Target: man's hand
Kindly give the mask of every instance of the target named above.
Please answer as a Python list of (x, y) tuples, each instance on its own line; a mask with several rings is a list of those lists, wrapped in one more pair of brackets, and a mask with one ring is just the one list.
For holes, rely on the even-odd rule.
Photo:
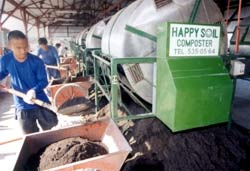
[(34, 104), (32, 101), (32, 99), (36, 98), (36, 95), (35, 90), (32, 89), (30, 90), (26, 93), (26, 95), (23, 99), (26, 103), (30, 104)]

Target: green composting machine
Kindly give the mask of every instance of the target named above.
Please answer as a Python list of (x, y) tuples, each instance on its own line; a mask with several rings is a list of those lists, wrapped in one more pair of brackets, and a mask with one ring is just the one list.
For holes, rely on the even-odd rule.
[[(136, 119), (148, 117), (157, 117), (174, 132), (189, 129), (206, 126), (228, 121), (230, 112), (233, 88), (233, 84), (224, 65), (220, 55), (225, 52), (227, 40), (223, 23), (223, 17), (219, 9), (212, 0), (185, 0), (171, 1), (137, 0), (115, 14), (101, 27), (100, 32), (93, 28), (94, 31), (87, 36), (89, 40), (95, 40), (95, 46), (91, 46), (86, 48), (99, 48), (99, 50), (91, 50), (88, 57), (93, 61), (92, 65), (94, 69), (96, 104), (98, 108), (98, 96), (99, 92), (107, 98), (111, 106), (111, 115), (114, 120), (129, 119)], [(118, 105), (126, 110), (130, 113), (122, 101), (120, 90), (121, 88), (130, 95), (133, 100), (144, 108), (147, 113), (143, 114), (135, 114), (127, 116), (118, 117)], [(199, 24), (186, 24), (189, 23), (203, 23), (203, 25)], [(100, 38), (97, 43), (97, 32)]]
[(179, 23), (166, 23), (160, 27), (158, 36), (157, 75), (156, 111), (157, 117), (161, 120), (173, 131), (177, 131), (209, 125), (228, 121), (231, 103), (233, 87), (233, 83), (223, 63), (219, 53), (220, 49), (221, 27), (213, 25), (199, 25)]

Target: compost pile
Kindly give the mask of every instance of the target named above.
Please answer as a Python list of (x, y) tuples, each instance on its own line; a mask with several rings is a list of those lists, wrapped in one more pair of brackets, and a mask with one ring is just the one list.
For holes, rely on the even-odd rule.
[(71, 163), (89, 158), (95, 157), (101, 155), (107, 154), (108, 153), (104, 146), (99, 142), (93, 142), (83, 138), (79, 137), (71, 137), (73, 138), (68, 138), (49, 145), (43, 149), (42, 149), (36, 154), (30, 157), (27, 164), (25, 165), (27, 166), (26, 170), (44, 170), (55, 167), (60, 166)]
[[(70, 99), (63, 103), (58, 109), (59, 111), (64, 109), (68, 107), (73, 107), (74, 110), (77, 111), (77, 105), (78, 105), (82, 106), (80, 111), (76, 112), (75, 113), (79, 113), (83, 114), (86, 113), (86, 114), (90, 113), (94, 113), (94, 110), (95, 104), (91, 101), (84, 97), (77, 97)], [(70, 114), (67, 115), (74, 115), (74, 112)]]
[(201, 128), (201, 129), (190, 130), (174, 134), (159, 120), (155, 118), (149, 118), (140, 120), (134, 121), (134, 125), (127, 129), (124, 134), (133, 149), (127, 160), (123, 166), (122, 171), (170, 171), (177, 170), (186, 171), (193, 170), (191, 171), (210, 170), (236, 171), (243, 170), (250, 170), (250, 132), (234, 124), (230, 130), (227, 129), (227, 124), (222, 124), (210, 127)]

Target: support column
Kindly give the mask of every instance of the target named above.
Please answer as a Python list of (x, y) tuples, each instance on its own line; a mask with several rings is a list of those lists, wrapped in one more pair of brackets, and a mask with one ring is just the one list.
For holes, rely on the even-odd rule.
[(226, 0), (228, 1), (227, 4), (227, 8), (226, 15), (227, 13), (226, 18), (226, 23), (227, 27), (229, 23), (229, 19), (230, 5), (230, 0)]
[(37, 27), (37, 35), (39, 39), (40, 37), (40, 21), (37, 17), (36, 21)]
[(5, 4), (5, 0), (2, 0), (0, 11), (0, 32), (2, 29), (2, 23), (3, 25), (2, 21), (2, 17), (4, 9)]
[(50, 37), (50, 29), (48, 25), (48, 36), (47, 34), (49, 40)]
[(239, 47), (240, 35), (240, 24), (241, 12), (242, 0), (239, 0), (238, 13), (238, 14), (237, 18), (238, 16), (237, 23), (236, 37), (236, 41), (235, 52), (237, 55), (239, 51)]
[(27, 15), (25, 9), (23, 9), (21, 13), (22, 13), (23, 22), (26, 36), (27, 36), (27, 40), (28, 38), (28, 20)]
[(69, 33), (69, 26), (66, 26), (67, 30), (67, 36), (68, 38), (70, 34)]
[[(2, 28), (2, 24), (4, 23), (1, 22), (2, 20), (2, 16), (5, 4), (5, 0), (2, 0), (2, 2), (0, 10), (0, 34), (1, 34)], [(0, 56), (4, 55), (3, 54), (3, 49), (2, 40), (0, 40)]]
[(46, 28), (45, 24), (43, 24), (44, 36), (45, 37), (47, 37), (46, 32)]

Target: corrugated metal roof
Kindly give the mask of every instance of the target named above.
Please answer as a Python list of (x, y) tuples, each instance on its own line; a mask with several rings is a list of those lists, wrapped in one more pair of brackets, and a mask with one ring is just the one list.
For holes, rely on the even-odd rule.
[(135, 0), (0, 0), (5, 3), (3, 13), (6, 14), (11, 15), (22, 20), (25, 12), (29, 24), (36, 25), (38, 21), (45, 25), (61, 25), (65, 24), (75, 26), (79, 25), (80, 26), (88, 26), (93, 24), (105, 16), (109, 16), (113, 14), (121, 8), (125, 6)]
[[(28, 23), (37, 26), (37, 24), (44, 26), (83, 26), (85, 27), (90, 26), (97, 22), (101, 19), (112, 15), (120, 9), (126, 6), (136, 0), (0, 0), (0, 17), (1, 19), (1, 12), (8, 15), (11, 15), (24, 21), (24, 15)], [(231, 11), (229, 17), (231, 21), (235, 20), (237, 15), (237, 11), (239, 0), (230, 0), (230, 7)], [(218, 5), (223, 13), (225, 10), (226, 12), (228, 0), (214, 0)], [(242, 7), (249, 9), (250, 5), (250, 0), (242, 0)], [(246, 17), (249, 16), (249, 10), (242, 10), (242, 17)], [(1, 8), (4, 3), (3, 11)], [(5, 22), (5, 18), (1, 21)], [(227, 17), (225, 14), (225, 18)]]

